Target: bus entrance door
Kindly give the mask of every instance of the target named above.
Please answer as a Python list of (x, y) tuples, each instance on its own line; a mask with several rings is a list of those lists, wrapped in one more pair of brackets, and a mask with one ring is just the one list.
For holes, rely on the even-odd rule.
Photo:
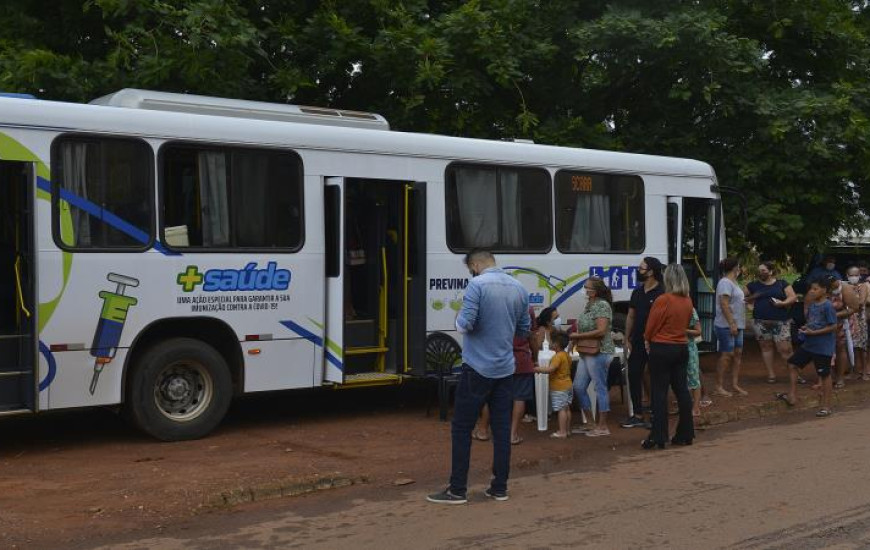
[[(424, 278), (420, 266), (424, 248), (419, 241), (425, 233), (424, 222), (417, 213), (423, 209), (421, 185), (398, 181), (348, 178), (335, 182), (331, 177), (327, 184), (327, 233), (327, 337), (326, 358), (326, 379), (348, 386), (393, 384), (401, 382), (415, 361), (413, 356), (418, 352), (421, 365), (425, 325), (420, 316), (421, 307), (415, 307), (418, 298), (425, 300)], [(329, 261), (329, 247), (336, 247), (342, 252)], [(336, 361), (338, 353), (340, 347), (340, 360)]]
[[(681, 243), (680, 249), (676, 251), (688, 277), (691, 286), (693, 302), (700, 318), (702, 327), (702, 341), (698, 345), (700, 351), (715, 351), (716, 345), (713, 330), (713, 323), (715, 315), (715, 290), (720, 252), (721, 224), (719, 215), (720, 209), (720, 201), (715, 199), (695, 198), (669, 199), (669, 235), (672, 221), (675, 238)], [(682, 203), (682, 207), (674, 212), (671, 200)], [(671, 215), (678, 216), (671, 219)]]
[(28, 162), (0, 161), (0, 414), (21, 411), (34, 411), (36, 390), (35, 367), (36, 350), (35, 331), (36, 325), (34, 295), (33, 225), (34, 165)]

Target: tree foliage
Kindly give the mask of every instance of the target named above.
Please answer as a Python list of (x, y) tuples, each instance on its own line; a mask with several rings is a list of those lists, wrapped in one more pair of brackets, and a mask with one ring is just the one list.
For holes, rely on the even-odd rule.
[[(801, 256), (821, 245), (839, 228), (864, 225), (863, 211), (870, 209), (870, 122), (870, 21), (865, 0), (503, 0), (434, 1), (412, 0), (35, 0), (5, 1), (0, 6), (0, 88), (57, 100), (86, 101), (124, 86), (376, 111), (386, 115), (395, 129), (489, 138), (525, 137), (544, 143), (689, 157), (711, 163), (721, 184), (741, 189), (748, 203), (748, 234), (736, 223), (729, 228), (733, 245), (751, 241), (770, 256)], [(738, 220), (737, 201), (726, 199), (728, 220)]]

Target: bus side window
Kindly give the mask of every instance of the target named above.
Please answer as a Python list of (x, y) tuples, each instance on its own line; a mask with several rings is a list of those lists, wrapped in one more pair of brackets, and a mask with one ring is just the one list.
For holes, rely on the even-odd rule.
[(454, 163), (447, 169), (445, 182), (446, 192), (446, 216), (448, 246), (454, 252), (461, 252), (476, 248), (488, 248), (496, 252), (546, 253), (552, 248), (552, 227), (551, 184), (549, 175), (545, 170), (537, 168)]
[(153, 158), (150, 146), (142, 141), (110, 137), (72, 136), (61, 136), (54, 142), (52, 152), (52, 194), (55, 240), (61, 246), (73, 249), (143, 249), (149, 245), (153, 235)]
[(165, 147), (163, 153), (162, 201), (164, 226), (163, 237), (166, 243), (174, 247), (282, 249), (299, 249), (303, 240), (302, 194), (302, 167), (300, 158), (293, 152), (248, 148), (200, 147), (183, 144), (173, 144)]
[(641, 252), (645, 247), (644, 185), (641, 177), (562, 170), (557, 172), (555, 180), (556, 207), (556, 237), (558, 249), (563, 253), (624, 252)]

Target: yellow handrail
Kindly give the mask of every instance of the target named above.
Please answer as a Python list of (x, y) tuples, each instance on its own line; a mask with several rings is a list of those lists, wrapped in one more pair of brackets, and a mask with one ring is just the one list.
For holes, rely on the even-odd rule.
[(408, 286), (410, 280), (408, 276), (409, 270), (409, 221), (410, 213), (409, 209), (410, 195), (412, 189), (411, 185), (406, 184), (404, 196), (404, 225), (402, 237), (403, 239), (403, 271), (402, 276), (403, 284), (403, 368), (404, 372), (408, 372), (410, 368), (408, 357)]
[(715, 293), (716, 291), (712, 285), (709, 279), (705, 273), (698, 260), (697, 255), (693, 257), (695, 264), (698, 268), (699, 272), (705, 283), (711, 292)]
[[(382, 246), (381, 253), (383, 276), (383, 283), (380, 304), (378, 343), (378, 348), (384, 348), (387, 336), (388, 326), (388, 321), (387, 317), (388, 311), (388, 273), (386, 253), (386, 248)], [(382, 352), (378, 358), (378, 372), (385, 372), (385, 356)]]
[(25, 305), (23, 295), (21, 283), (20, 270), (20, 262), (21, 258), (19, 255), (16, 259), (14, 267), (16, 278), (16, 283), (17, 295), (20, 306), (22, 310), (28, 318), (32, 315)]

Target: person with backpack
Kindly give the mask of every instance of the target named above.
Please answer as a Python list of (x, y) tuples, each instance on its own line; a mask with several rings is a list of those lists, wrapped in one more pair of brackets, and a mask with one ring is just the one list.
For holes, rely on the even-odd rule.
[(777, 278), (775, 265), (771, 262), (762, 262), (757, 268), (757, 279), (748, 284), (746, 301), (753, 307), (753, 327), (767, 372), (767, 382), (772, 384), (776, 382), (776, 375), (774, 367), (775, 351), (786, 361), (792, 356), (790, 307), (797, 301), (797, 295), (788, 282)]

